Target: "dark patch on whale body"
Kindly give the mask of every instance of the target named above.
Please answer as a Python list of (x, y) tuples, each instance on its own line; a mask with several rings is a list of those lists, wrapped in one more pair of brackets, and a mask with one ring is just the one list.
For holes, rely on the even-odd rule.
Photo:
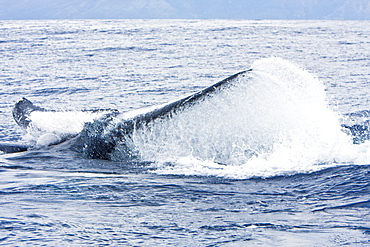
[(4, 143), (0, 143), (0, 154), (1, 152), (6, 153), (11, 153), (22, 152), (27, 151), (29, 147), (25, 145), (23, 146), (18, 144)]

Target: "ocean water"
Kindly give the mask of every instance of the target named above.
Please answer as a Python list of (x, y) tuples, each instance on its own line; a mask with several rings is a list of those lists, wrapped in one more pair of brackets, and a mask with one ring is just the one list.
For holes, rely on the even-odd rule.
[[(370, 149), (367, 132), (354, 145), (353, 136), (341, 125), (369, 126), (370, 26), (368, 21), (271, 21), (215, 20), (46, 20), (42, 21), (1, 21), (0, 31), (0, 98), (0, 142), (33, 145), (32, 149), (24, 153), (0, 154), (0, 244), (6, 246), (154, 246), (365, 246), (370, 244), (370, 200), (369, 195)], [(80, 110), (117, 109), (122, 113), (114, 118), (103, 131), (109, 137), (125, 120), (154, 106), (164, 104), (194, 93), (236, 73), (250, 68), (250, 72), (233, 80), (230, 87), (218, 91), (204, 100), (166, 119), (156, 120), (148, 127), (134, 130), (129, 147), (135, 155), (135, 160), (127, 160), (124, 154), (127, 146), (119, 141), (108, 160), (92, 159), (83, 154), (70, 150), (67, 143), (48, 147), (49, 138), (78, 133), (89, 126), (84, 124), (102, 116)], [(26, 130), (19, 127), (12, 118), (13, 105), (24, 96), (38, 106), (58, 111), (31, 114), (32, 126)]]

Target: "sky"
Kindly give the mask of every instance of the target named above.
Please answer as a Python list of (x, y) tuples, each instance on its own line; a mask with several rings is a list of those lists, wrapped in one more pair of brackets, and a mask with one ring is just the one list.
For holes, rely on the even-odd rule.
[(0, 20), (50, 19), (294, 19), (345, 20), (370, 20), (370, 0), (0, 0)]

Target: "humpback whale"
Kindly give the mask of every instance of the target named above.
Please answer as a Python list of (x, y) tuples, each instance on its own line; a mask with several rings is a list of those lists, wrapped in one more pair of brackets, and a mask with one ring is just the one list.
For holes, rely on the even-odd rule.
[[(249, 69), (235, 74), (202, 90), (183, 98), (155, 108), (145, 113), (137, 115), (124, 121), (119, 123), (116, 128), (105, 134), (105, 130), (116, 116), (121, 113), (117, 110), (87, 110), (82, 112), (102, 112), (102, 117), (84, 123), (84, 126), (81, 132), (75, 134), (63, 136), (52, 141), (49, 145), (56, 145), (65, 142), (69, 142), (70, 149), (82, 153), (87, 157), (97, 159), (110, 159), (110, 155), (119, 141), (121, 146), (130, 141), (133, 131), (148, 125), (155, 120), (168, 118), (195, 104), (204, 100), (209, 97), (218, 90), (222, 90), (233, 85), (233, 81), (239, 77), (244, 76), (253, 69)], [(23, 98), (16, 103), (13, 109), (13, 117), (16, 123), (25, 130), (32, 124), (31, 114), (35, 112), (57, 112), (54, 110), (49, 110), (35, 105), (26, 98)], [(33, 146), (27, 146), (4, 143), (0, 145), (0, 151), (7, 153), (22, 152), (34, 148)], [(127, 145), (127, 148), (123, 148), (127, 159), (132, 159), (135, 155)]]
[[(0, 152), (7, 153), (21, 152), (25, 151), (63, 143), (71, 150), (81, 153), (86, 157), (96, 159), (103, 159), (110, 160), (119, 144), (120, 158), (129, 161), (135, 160), (138, 155), (133, 149), (131, 145), (134, 132), (141, 129), (150, 129), (153, 123), (158, 120), (172, 119), (176, 115), (180, 115), (183, 111), (212, 97), (218, 92), (231, 87), (237, 84), (239, 79), (250, 76), (252, 68), (235, 74), (202, 90), (181, 99), (159, 106), (154, 107), (142, 113), (136, 114), (119, 118), (121, 121), (116, 121), (119, 115), (126, 114), (113, 109), (89, 110), (80, 111), (79, 113), (86, 113), (86, 118), (82, 120), (81, 128), (77, 131), (66, 134), (59, 135), (51, 130), (47, 133), (39, 138), (37, 143), (29, 146), (5, 143), (0, 144)], [(35, 105), (26, 98), (23, 98), (16, 103), (13, 109), (13, 116), (16, 123), (24, 129), (35, 128), (33, 118), (36, 113), (46, 113), (58, 114), (62, 112), (50, 110)], [(359, 144), (370, 139), (369, 129), (367, 125), (342, 125), (343, 130), (352, 137), (354, 144)]]

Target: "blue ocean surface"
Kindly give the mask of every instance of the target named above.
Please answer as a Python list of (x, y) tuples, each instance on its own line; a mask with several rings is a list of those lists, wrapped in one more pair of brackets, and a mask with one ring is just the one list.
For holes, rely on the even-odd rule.
[[(0, 245), (7, 246), (279, 246), (370, 246), (370, 137), (369, 129), (370, 31), (369, 21), (163, 20), (39, 20), (35, 21), (0, 21), (0, 143), (31, 146), (27, 152), (0, 154)], [(128, 119), (192, 94), (239, 72), (251, 69), (230, 82), (230, 86), (219, 90), (187, 108), (132, 131), (129, 140), (116, 137)], [(72, 150), (70, 140), (54, 146), (53, 141), (77, 135), (81, 132), (94, 135), (107, 142), (114, 139), (115, 145), (104, 159), (98, 159), (89, 153)], [(54, 111), (34, 112), (29, 116), (31, 124), (25, 129), (17, 125), (12, 116), (13, 107), (24, 96), (36, 105)], [(100, 109), (121, 113), (109, 118), (87, 111)], [(84, 148), (92, 144), (86, 141)]]

